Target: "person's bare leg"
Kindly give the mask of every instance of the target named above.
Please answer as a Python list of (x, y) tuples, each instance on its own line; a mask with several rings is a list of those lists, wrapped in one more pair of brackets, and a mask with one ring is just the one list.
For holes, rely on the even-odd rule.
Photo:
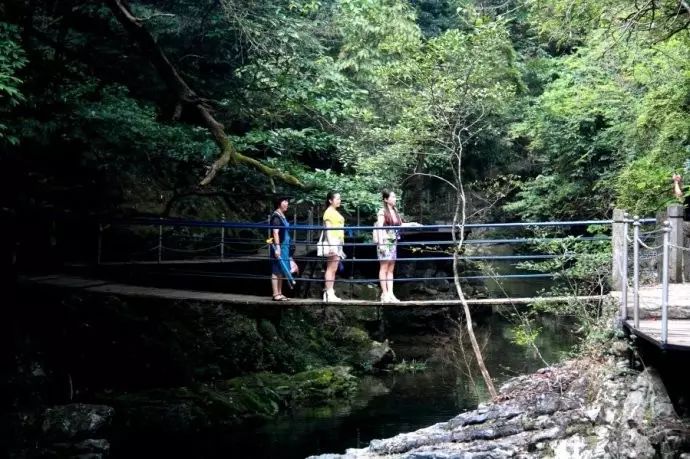
[(338, 302), (342, 300), (336, 296), (334, 290), (333, 291), (336, 273), (340, 258), (336, 255), (329, 258), (329, 262), (328, 260), (325, 276), (325, 284), (324, 301), (329, 302), (333, 301)]
[(381, 291), (381, 297), (384, 298), (387, 296), (388, 292), (387, 278), (388, 266), (388, 262), (381, 260), (380, 263), (379, 276)]
[(334, 282), (338, 265), (339, 258), (336, 254), (336, 256), (332, 256), (328, 257), (327, 267), (325, 274), (325, 290), (333, 290)]
[(390, 261), (389, 263), (388, 261), (387, 274), (387, 288), (391, 299), (396, 299), (394, 292), (393, 284), (394, 274), (395, 261)]
[(282, 277), (278, 275), (272, 273), (271, 280), (273, 296), (274, 298), (280, 295), (282, 295)]

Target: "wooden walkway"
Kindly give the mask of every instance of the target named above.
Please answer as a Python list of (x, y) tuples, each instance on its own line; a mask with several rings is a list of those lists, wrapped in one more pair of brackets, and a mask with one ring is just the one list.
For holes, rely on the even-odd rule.
[(689, 351), (690, 349), (690, 320), (676, 320), (668, 320), (668, 332), (667, 343), (664, 347), (661, 342), (661, 321), (657, 320), (639, 320), (639, 328), (635, 328), (632, 319), (625, 322), (626, 327), (635, 335), (646, 340), (660, 348)]
[[(44, 276), (23, 277), (19, 279), (21, 283), (32, 285), (41, 285), (64, 288), (78, 289), (89, 292), (135, 297), (156, 298), (223, 303), (234, 305), (258, 305), (288, 307), (293, 306), (322, 306), (326, 304), (320, 299), (314, 299), (294, 298), (288, 301), (280, 302), (272, 301), (270, 297), (168, 288), (147, 287), (67, 275), (50, 275)], [(575, 299), (583, 301), (598, 301), (604, 298), (600, 296), (585, 296), (581, 297), (506, 298), (482, 299), (468, 299), (469, 305), (525, 305), (539, 300), (557, 303), (563, 303)], [(387, 303), (383, 304), (377, 301), (353, 300), (346, 300), (331, 305), (354, 306), (381, 306), (398, 308), (413, 307), (440, 307), (459, 306), (460, 302), (456, 300), (406, 301), (398, 303)]]
[[(88, 292), (133, 297), (196, 301), (248, 306), (253, 305), (287, 307), (316, 306), (323, 307), (325, 303), (319, 299), (294, 298), (284, 302), (276, 302), (267, 297), (261, 296), (167, 288), (148, 287), (82, 277), (56, 274), (44, 276), (20, 277), (19, 282), (25, 285), (41, 285), (59, 288), (76, 289)], [(659, 287), (644, 287), (640, 293), (640, 321), (639, 328), (635, 328), (632, 318), (632, 305), (627, 312), (630, 319), (624, 322), (625, 327), (633, 334), (648, 341), (659, 348), (690, 351), (690, 284), (671, 284), (669, 295), (668, 343), (664, 346), (660, 341), (661, 326), (660, 315), (661, 291)], [(600, 296), (580, 297), (505, 298), (467, 299), (470, 305), (498, 306), (503, 305), (525, 305), (536, 301), (565, 302), (575, 299), (583, 301), (597, 301), (604, 298)], [(382, 303), (375, 301), (353, 300), (345, 300), (333, 305), (346, 306), (383, 306), (388, 308), (433, 307), (456, 307), (461, 304), (458, 300), (405, 301), (398, 303)], [(620, 292), (612, 292), (612, 296), (620, 298)], [(632, 296), (628, 302), (632, 304)]]
[[(633, 296), (632, 289), (628, 289), (628, 311), (625, 326), (631, 333), (651, 343), (659, 348), (690, 351), (690, 284), (686, 283), (669, 284), (668, 327), (668, 337), (666, 346), (661, 343), (661, 286), (642, 287), (639, 291), (639, 327), (635, 329), (633, 319)], [(620, 300), (621, 291), (611, 293)]]

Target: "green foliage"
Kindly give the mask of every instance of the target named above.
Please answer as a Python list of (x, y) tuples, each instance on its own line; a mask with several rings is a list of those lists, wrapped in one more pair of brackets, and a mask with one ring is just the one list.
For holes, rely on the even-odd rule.
[(511, 330), (513, 335), (511, 341), (520, 346), (534, 346), (541, 331), (541, 328), (535, 327), (533, 321), (529, 320), (527, 321), (519, 322), (513, 326)]
[(448, 177), (448, 163), (457, 148), (467, 148), (467, 164), (485, 164), (491, 162), (491, 156), (479, 146), (486, 143), (493, 146), (502, 135), (505, 123), (500, 122), (519, 87), (519, 77), (512, 65), (514, 56), (505, 25), (499, 22), (484, 23), (479, 22), (469, 32), (452, 29), (436, 37), (418, 43), (417, 48), (407, 47), (408, 58), (386, 63), (374, 62), (378, 66), (371, 81), (376, 93), (381, 94), (377, 121), (363, 130), (363, 136), (350, 144), (344, 155), (345, 161), (354, 164), (356, 169), (372, 171), (372, 175), (390, 181), (410, 170), (415, 169)]
[(553, 273), (560, 286), (556, 289), (562, 289), (570, 295), (582, 296), (603, 294), (607, 289), (608, 279), (611, 273), (610, 260), (610, 240), (602, 237), (600, 241), (594, 240), (583, 241), (579, 237), (570, 236), (551, 241), (545, 240), (535, 240), (534, 252), (556, 256), (554, 258), (541, 261), (519, 263), (519, 267), (538, 272)]
[[(378, 192), (386, 186), (408, 196), (424, 188), (437, 192), (431, 180), (408, 180), (417, 173), (453, 178), (449, 160), (462, 151), (465, 182), (488, 183), (511, 173), (522, 177), (518, 190), (498, 197), (503, 212), (484, 219), (606, 218), (615, 205), (645, 215), (671, 200), (669, 178), (690, 156), (690, 71), (689, 40), (682, 16), (676, 24), (622, 0), (591, 1), (491, 0), (292, 0), (146, 1), (132, 3), (133, 12), (153, 35), (180, 74), (207, 103), (239, 152), (298, 177), (308, 188), (288, 191), (303, 202), (318, 204), (329, 189), (342, 192), (345, 212), (374, 212), (379, 205)], [(110, 209), (120, 206), (158, 213), (168, 200), (193, 187), (219, 151), (193, 110), (176, 100), (142, 51), (133, 44), (105, 5), (83, 5), (58, 11), (50, 2), (36, 1), (31, 15), (19, 10), (0, 24), (0, 140), (33, 165), (46, 165), (38, 175), (49, 185), (64, 186), (65, 177), (90, 176)], [(276, 191), (276, 184), (247, 167), (230, 164), (213, 185), (228, 208), (254, 202)], [(481, 202), (498, 193), (481, 187), (475, 190)], [(673, 0), (654, 2), (660, 13), (669, 13)], [(25, 27), (41, 31), (41, 38), (23, 39)], [(51, 167), (51, 158), (65, 158), (64, 171)], [(242, 200), (230, 197), (241, 190)]]
[(370, 78), (376, 74), (377, 68), (388, 63), (403, 60), (409, 54), (417, 50), (421, 42), (421, 33), (415, 22), (415, 14), (408, 2), (401, 0), (338, 0), (335, 18), (337, 26), (343, 38), (339, 52), (339, 68), (356, 72), (356, 78)]
[(543, 167), (538, 176), (524, 183), (515, 201), (505, 208), (528, 219), (569, 218), (607, 216), (614, 204), (643, 215), (653, 212), (672, 198), (670, 183), (671, 172), (679, 170), (688, 153), (690, 129), (687, 100), (690, 93), (688, 74), (688, 37), (680, 36), (664, 41), (651, 50), (638, 35), (622, 46), (605, 31), (590, 31), (584, 45), (574, 54), (559, 58), (553, 70), (558, 78), (546, 84), (543, 92), (525, 112), (525, 119), (513, 126), (513, 136), (520, 141), (528, 140), (528, 150)]
[[(263, 372), (205, 384), (166, 389), (157, 389), (112, 396), (102, 395), (101, 398), (116, 406), (128, 423), (143, 429), (149, 429), (153, 426), (171, 422), (171, 418), (187, 429), (201, 429), (210, 426), (232, 425), (248, 418), (263, 418), (273, 416), (289, 407), (331, 404), (337, 399), (346, 400), (357, 391), (357, 380), (348, 367), (323, 367), (293, 375)], [(175, 417), (165, 412), (162, 406), (175, 411)]]
[[(520, 263), (519, 267), (533, 271), (554, 273), (556, 285), (544, 293), (550, 296), (561, 296), (569, 299), (561, 303), (537, 301), (531, 305), (532, 309), (515, 330), (515, 342), (533, 343), (539, 333), (533, 326), (529, 315), (545, 313), (573, 318), (577, 323), (579, 332), (583, 338), (583, 346), (601, 333), (602, 327), (609, 327), (608, 319), (613, 308), (607, 300), (593, 301), (586, 301), (575, 298), (579, 296), (595, 296), (602, 295), (608, 291), (608, 284), (611, 274), (611, 255), (610, 241), (603, 238), (599, 241), (584, 241), (577, 237), (570, 236), (554, 241), (537, 240), (533, 249), (540, 253), (555, 255), (555, 258), (542, 261)], [(590, 231), (597, 235), (598, 231), (590, 227)]]
[(343, 200), (342, 207), (345, 212), (353, 215), (359, 206), (361, 212), (372, 214), (376, 212), (380, 207), (380, 194), (378, 190), (384, 187), (376, 187), (371, 182), (365, 187), (362, 182), (362, 177), (333, 172), (332, 170), (321, 170), (317, 169), (313, 171), (305, 171), (296, 174), (305, 180), (313, 186), (305, 200), (314, 204), (324, 205), (325, 197), (329, 191), (336, 191), (340, 193)]
[(634, 156), (622, 169), (615, 183), (619, 206), (637, 214), (646, 215), (653, 212), (669, 203), (673, 198), (671, 192), (671, 177), (673, 173), (681, 173), (683, 164), (690, 157), (690, 63), (689, 38), (679, 36), (661, 43), (653, 50), (642, 50), (645, 60), (639, 61), (637, 57), (633, 68), (636, 84), (646, 89), (641, 92), (634, 125), (630, 127), (630, 137), (638, 146), (639, 154)]
[(670, 194), (671, 183), (669, 179), (677, 169), (668, 164), (668, 158), (661, 158), (655, 154), (648, 154), (633, 161), (624, 167), (617, 179), (616, 186), (618, 193), (618, 202), (621, 208), (625, 209), (633, 215), (649, 215), (660, 208), (664, 208), (675, 200)]
[(520, 2), (529, 13), (529, 22), (539, 33), (542, 38), (551, 42), (561, 49), (567, 50), (580, 45), (588, 40), (592, 31), (603, 31), (608, 33), (613, 45), (618, 45), (615, 41), (619, 38), (629, 38), (634, 35), (636, 39), (642, 39), (648, 44), (655, 44), (679, 33), (687, 32), (689, 26), (687, 6), (676, 0), (657, 0), (647, 3), (631, 2), (624, 0), (525, 0)]
[(427, 362), (419, 362), (413, 359), (409, 362), (402, 358), (402, 361), (392, 364), (388, 365), (387, 369), (392, 372), (397, 373), (414, 373), (419, 372), (426, 371), (427, 367)]
[(0, 143), (18, 144), (19, 138), (13, 133), (10, 127), (11, 121), (7, 119), (11, 109), (15, 107), (21, 102), (25, 100), (20, 89), (22, 81), (17, 75), (28, 63), (25, 53), (19, 43), (19, 31), (18, 27), (4, 22), (0, 22)]
[(571, 1), (561, 0), (552, 1), (546, 0), (525, 0), (524, 4), (529, 13), (529, 20), (531, 24), (545, 41), (554, 43), (558, 48), (565, 49), (582, 44), (586, 39), (589, 32), (601, 26), (606, 26), (609, 13), (613, 13), (611, 8), (618, 1), (614, 0), (602, 0), (598, 1), (582, 0)]

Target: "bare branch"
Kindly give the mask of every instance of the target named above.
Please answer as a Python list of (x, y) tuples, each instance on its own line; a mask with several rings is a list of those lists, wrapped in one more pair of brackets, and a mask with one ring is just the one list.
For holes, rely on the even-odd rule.
[(227, 136), (221, 123), (217, 121), (211, 112), (208, 101), (199, 97), (189, 86), (169, 60), (148, 30), (143, 26), (142, 21), (132, 14), (125, 0), (105, 0), (115, 17), (144, 52), (150, 60), (170, 90), (174, 92), (179, 104), (185, 103), (190, 105), (197, 111), (213, 138), (220, 151), (220, 156), (209, 168), (200, 185), (204, 186), (209, 184), (223, 167), (229, 164), (236, 164), (241, 163), (249, 166), (272, 178), (274, 177), (295, 186), (303, 186), (297, 178), (265, 165), (255, 159), (246, 156), (239, 153)]
[(685, 0), (680, 0), (679, 2), (680, 6), (681, 6), (686, 10), (687, 14), (689, 14), (690, 16), (690, 4)]
[(148, 21), (161, 17), (165, 17), (169, 18), (176, 17), (176, 15), (171, 13), (154, 13), (146, 17), (140, 18), (138, 19), (143, 22)]

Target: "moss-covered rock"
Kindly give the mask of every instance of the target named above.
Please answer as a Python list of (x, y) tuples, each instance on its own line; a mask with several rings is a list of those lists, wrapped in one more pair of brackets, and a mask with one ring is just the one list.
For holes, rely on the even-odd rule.
[(249, 418), (273, 416), (288, 406), (305, 405), (318, 405), (338, 399), (347, 399), (355, 393), (357, 388), (357, 379), (348, 367), (337, 366), (315, 369), (292, 375), (269, 373), (259, 373), (206, 384), (166, 389), (158, 389), (114, 396), (100, 396), (116, 407), (119, 423), (130, 429), (141, 431), (178, 432), (187, 432), (203, 427), (218, 427), (236, 424)]
[(293, 374), (313, 368), (337, 365), (348, 365), (361, 369), (362, 352), (367, 352), (373, 342), (363, 327), (376, 319), (355, 310), (342, 311), (331, 307), (323, 309), (295, 308), (280, 310), (249, 306), (235, 307), (223, 304), (143, 298), (131, 298), (81, 293), (62, 300), (63, 312), (55, 311), (54, 327), (46, 328), (40, 339), (46, 343), (53, 342), (62, 350), (60, 354), (71, 356), (74, 380), (89, 384), (91, 390), (126, 388), (130, 390), (141, 390), (153, 387), (188, 386), (197, 383), (227, 379), (252, 373), (269, 372)]

